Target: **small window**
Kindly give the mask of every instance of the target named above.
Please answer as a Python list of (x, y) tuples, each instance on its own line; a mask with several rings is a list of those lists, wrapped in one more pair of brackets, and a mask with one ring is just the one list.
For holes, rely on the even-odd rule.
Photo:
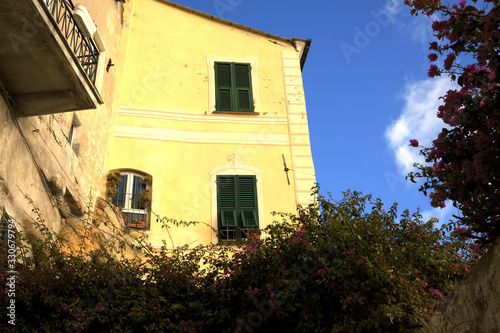
[(218, 224), (219, 238), (223, 241), (227, 241), (242, 240), (250, 238), (258, 234), (259, 225), (256, 189), (256, 176), (217, 176), (218, 214)]
[(82, 131), (82, 127), (81, 123), (78, 119), (74, 113), (73, 117), (69, 131), (67, 139), (73, 150), (77, 156), (79, 155), (81, 136)]
[(250, 64), (241, 63), (215, 62), (215, 74), (216, 96), (216, 111), (223, 111), (248, 112), (253, 112), (254, 109), (252, 91), (251, 72), (251, 68)]
[(121, 171), (116, 195), (112, 199), (112, 203), (122, 212), (125, 223), (130, 227), (137, 228), (149, 228), (149, 210), (151, 203), (151, 177), (137, 172), (129, 171)]

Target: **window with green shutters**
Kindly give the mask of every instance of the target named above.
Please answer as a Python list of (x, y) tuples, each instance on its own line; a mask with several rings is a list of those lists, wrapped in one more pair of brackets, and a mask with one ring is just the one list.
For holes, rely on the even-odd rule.
[(218, 218), (219, 238), (223, 241), (227, 241), (245, 239), (249, 238), (254, 233), (258, 233), (259, 224), (258, 221), (258, 216), (256, 188), (256, 176), (236, 176), (217, 176), (218, 214)]
[(215, 62), (216, 105), (216, 111), (223, 111), (253, 112), (253, 102), (251, 76), (251, 68), (250, 64), (241, 63), (219, 62)]

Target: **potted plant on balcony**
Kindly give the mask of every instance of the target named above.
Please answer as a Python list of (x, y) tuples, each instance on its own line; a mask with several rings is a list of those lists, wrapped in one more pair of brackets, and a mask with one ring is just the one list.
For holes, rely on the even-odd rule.
[(143, 219), (139, 221), (137, 221), (136, 228), (141, 229), (147, 228), (146, 227), (146, 221), (147, 220)]

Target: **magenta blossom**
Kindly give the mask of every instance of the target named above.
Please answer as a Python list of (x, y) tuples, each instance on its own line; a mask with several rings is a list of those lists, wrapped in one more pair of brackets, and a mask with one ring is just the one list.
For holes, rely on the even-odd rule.
[(446, 59), (444, 61), (444, 66), (445, 70), (450, 70), (452, 66), (454, 61), (456, 58), (455, 54), (451, 53), (449, 54), (448, 54)]
[(432, 78), (436, 76), (440, 76), (441, 73), (439, 71), (438, 66), (433, 64), (434, 65), (431, 65), (429, 70), (428, 71), (428, 75), (431, 79)]
[(408, 146), (414, 147), (418, 147), (419, 145), (419, 144), (418, 140), (414, 139), (411, 139), (410, 141), (410, 145)]
[(428, 56), (429, 60), (432, 62), (437, 60), (438, 58), (437, 54), (433, 53), (430, 53)]

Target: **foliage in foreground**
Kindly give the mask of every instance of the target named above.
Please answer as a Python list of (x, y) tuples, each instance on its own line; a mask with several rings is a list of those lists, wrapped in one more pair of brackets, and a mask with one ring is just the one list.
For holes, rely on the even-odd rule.
[[(309, 206), (297, 215), (275, 214), (280, 219), (262, 231), (266, 236), (231, 246), (212, 245), (170, 250), (165, 247), (158, 250), (144, 244), (144, 261), (114, 261), (105, 253), (92, 253), (90, 260), (60, 251), (57, 243), (48, 241), (33, 251), (46, 253), (45, 259), (34, 264), (27, 258), (17, 267), (16, 288), (16, 330), (21, 332), (253, 332), (399, 332), (418, 327), (420, 322), (431, 315), (444, 296), (452, 291), (458, 279), (464, 275), (477, 257), (465, 245), (464, 239), (446, 237), (433, 227), (434, 219), (424, 222), (418, 213), (412, 215), (407, 211), (398, 217), (396, 203), (386, 211), (380, 201), (356, 192), (346, 192), (344, 198), (338, 202), (320, 197), (318, 206)], [(3, 249), (0, 259), (2, 281), (6, 279), (7, 255)], [(6, 307), (6, 285), (1, 283), (0, 290), (2, 308)], [(4, 317), (0, 326), (5, 331), (12, 327)]]

